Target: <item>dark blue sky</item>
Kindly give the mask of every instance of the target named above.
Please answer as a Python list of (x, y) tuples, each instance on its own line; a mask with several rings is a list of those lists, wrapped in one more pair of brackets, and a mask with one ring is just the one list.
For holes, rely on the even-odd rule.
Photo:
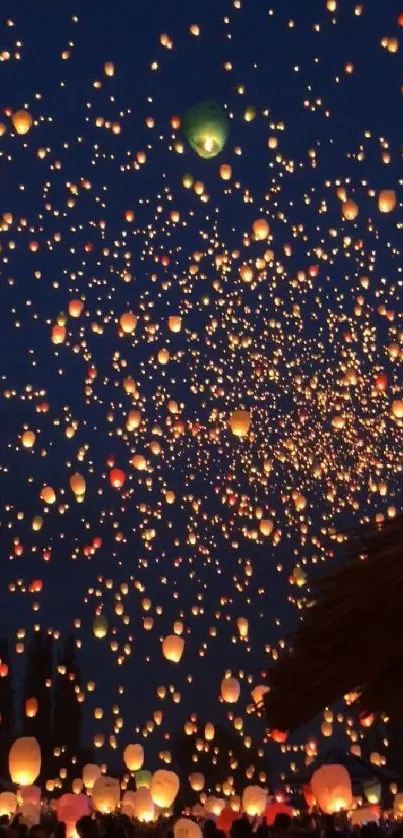
[[(2, 8), (0, 50), (11, 55), (0, 64), (5, 133), (0, 137), (1, 243), (0, 313), (1, 331), (0, 473), (2, 573), (0, 627), (14, 644), (16, 630), (36, 624), (65, 633), (79, 617), (84, 679), (98, 682), (85, 704), (88, 736), (100, 728), (112, 733), (111, 705), (118, 702), (125, 720), (118, 746), (128, 743), (158, 708), (166, 713), (162, 726), (145, 743), (153, 754), (193, 711), (205, 719), (224, 719), (227, 708), (216, 700), (225, 671), (244, 672), (239, 717), (297, 618), (309, 588), (294, 585), (295, 566), (305, 567), (309, 581), (321, 562), (342, 549), (331, 536), (394, 504), (400, 488), (402, 424), (390, 410), (401, 394), (401, 353), (401, 295), (402, 175), (401, 145), (402, 56), (382, 46), (382, 38), (402, 38), (398, 3), (339, 1), (334, 13), (322, 1), (180, 2), (19, 2)], [(201, 101), (211, 99), (228, 112), (231, 129), (226, 148), (216, 160), (200, 160), (170, 121)], [(178, 667), (163, 661), (160, 642), (177, 618), (184, 622), (185, 654)], [(65, 343), (52, 344), (52, 326), (75, 298), (85, 303), (81, 319), (67, 318)], [(232, 436), (227, 423), (232, 411), (241, 407), (252, 411), (251, 433), (243, 442)], [(36, 122), (26, 137), (14, 134), (9, 114), (26, 106)], [(336, 192), (341, 185), (360, 207), (356, 222), (345, 221)], [(392, 214), (380, 214), (376, 198), (380, 189), (396, 190), (397, 205)], [(134, 335), (121, 337), (118, 318), (130, 309), (139, 317)], [(107, 639), (94, 639), (91, 628), (97, 607), (108, 617)], [(156, 687), (173, 684), (182, 694), (181, 704), (156, 700)], [(68, 480), (77, 471), (86, 478), (85, 501), (77, 504)], [(108, 457), (127, 474), (123, 491), (110, 487)], [(270, 224), (269, 241), (254, 241), (251, 224), (263, 216)], [(114, 599), (125, 581), (130, 589), (122, 598), (129, 625), (114, 610)], [(134, 433), (124, 430), (129, 410), (140, 409), (143, 421)], [(152, 600), (153, 630), (144, 631), (141, 600)], [(40, 493), (43, 486), (53, 486), (58, 500), (44, 512)], [(182, 185), (185, 174), (204, 184), (204, 199)], [(253, 264), (255, 282), (248, 286), (239, 279), (239, 265)], [(35, 447), (27, 451), (20, 442), (24, 427), (36, 431)], [(273, 521), (274, 540), (259, 533), (259, 516)], [(236, 618), (249, 619), (249, 641), (239, 640)], [(89, 720), (94, 706), (105, 707), (105, 720), (95, 728)], [(137, 472), (129, 462), (135, 453), (146, 457), (147, 472)], [(168, 331), (169, 314), (182, 315), (181, 334)], [(221, 162), (233, 166), (230, 183), (218, 176)], [(103, 545), (89, 558), (82, 551), (99, 537)], [(94, 123), (100, 118), (120, 125), (120, 134)], [(167, 347), (171, 358), (164, 368), (155, 356)], [(44, 580), (37, 597), (27, 590), (34, 579)], [(388, 375), (386, 394), (375, 383), (381, 373)], [(103, 74), (106, 61), (115, 63), (114, 77)], [(45, 519), (41, 531), (32, 531), (33, 517)], [(163, 32), (173, 41), (173, 50), (160, 45)], [(253, 726), (258, 742), (264, 736), (264, 724)], [(176, 492), (175, 504), (164, 501), (167, 489)], [(243, 119), (248, 106), (256, 109), (253, 121)], [(226, 252), (225, 271), (214, 259)], [(145, 165), (135, 162), (141, 151), (148, 153)], [(72, 439), (64, 431), (74, 423), (78, 426)], [(188, 32), (193, 23), (200, 27), (199, 38)], [(177, 401), (178, 415), (172, 413), (168, 401)], [(138, 396), (128, 393), (128, 375)], [(299, 493), (307, 506), (297, 510)], [(342, 431), (333, 421), (342, 415)], [(144, 530), (156, 530), (148, 542)], [(160, 454), (149, 447), (158, 440)]]

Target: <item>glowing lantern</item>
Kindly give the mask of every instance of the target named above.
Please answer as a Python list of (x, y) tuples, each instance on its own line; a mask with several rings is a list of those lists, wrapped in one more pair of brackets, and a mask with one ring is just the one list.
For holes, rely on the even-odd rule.
[(83, 794), (64, 794), (59, 799), (57, 803), (57, 817), (58, 821), (67, 825), (72, 824), (76, 824), (82, 817), (90, 815), (91, 809), (88, 798)]
[(358, 214), (359, 210), (358, 206), (352, 199), (348, 199), (342, 203), (342, 214), (346, 220), (355, 220)]
[(182, 322), (182, 318), (179, 316), (175, 316), (173, 315), (169, 317), (168, 322), (168, 326), (170, 331), (174, 333), (179, 333), (181, 330)]
[(68, 311), (70, 316), (74, 318), (79, 318), (84, 308), (84, 304), (80, 299), (70, 300), (68, 307)]
[(334, 764), (322, 765), (312, 776), (311, 783), (312, 791), (317, 801), (319, 807), (327, 814), (333, 814), (340, 811), (350, 809), (352, 804), (352, 790), (350, 777), (347, 770), (342, 765)]
[(37, 741), (34, 737), (23, 737), (16, 740), (11, 747), (9, 755), (9, 770), (12, 781), (18, 785), (23, 786), (29, 786), (33, 784), (40, 773), (41, 765), (41, 754), (40, 747)]
[(106, 617), (102, 615), (97, 615), (94, 620), (93, 625), (93, 633), (96, 638), (101, 639), (105, 637), (107, 633), (108, 625)]
[(271, 737), (273, 741), (279, 744), (283, 744), (287, 741), (288, 735), (288, 731), (282, 731), (278, 729), (273, 729), (271, 732)]
[(403, 794), (402, 792), (395, 794), (394, 803), (394, 808), (399, 814), (403, 814)]
[(23, 433), (22, 437), (22, 441), (23, 447), (28, 448), (28, 449), (32, 448), (35, 442), (36, 437), (34, 432), (30, 430), (28, 430)]
[(221, 683), (221, 695), (225, 703), (235, 703), (238, 701), (240, 694), (240, 685), (237, 679), (232, 677), (228, 677), (223, 679)]
[(27, 134), (31, 127), (33, 122), (32, 116), (25, 110), (21, 110), (14, 113), (11, 118), (12, 120), (13, 126), (19, 135), (23, 135)]
[(392, 413), (395, 418), (399, 418), (399, 419), (403, 418), (403, 400), (397, 400), (392, 403)]
[(11, 792), (0, 792), (0, 817), (6, 815), (10, 818), (14, 815), (16, 811), (18, 806), (18, 802), (17, 798), (15, 794)]
[(104, 67), (104, 72), (106, 76), (112, 77), (114, 74), (115, 70), (113, 62), (105, 62)]
[(144, 788), (151, 788), (152, 773), (146, 770), (141, 770), (135, 773), (135, 777), (136, 789)]
[(72, 492), (78, 497), (83, 496), (86, 490), (86, 482), (83, 476), (77, 472), (71, 476), (69, 481)]
[(249, 624), (247, 618), (243, 617), (241, 617), (237, 619), (237, 625), (239, 634), (241, 638), (246, 639), (248, 636), (249, 628)]
[(133, 410), (129, 412), (126, 423), (127, 430), (132, 431), (136, 430), (139, 426), (141, 421), (141, 412), (137, 410)]
[(124, 334), (132, 334), (136, 328), (137, 324), (137, 317), (133, 313), (129, 312), (123, 314), (120, 318), (119, 322), (121, 329)]
[(242, 797), (242, 806), (247, 815), (251, 817), (257, 817), (262, 815), (265, 810), (267, 802), (267, 792), (262, 788), (256, 785), (252, 785), (245, 788)]
[(100, 776), (95, 782), (92, 791), (92, 802), (96, 810), (103, 814), (110, 814), (115, 812), (120, 802), (120, 787), (119, 780), (117, 779), (105, 776)]
[(269, 691), (269, 687), (265, 685), (257, 685), (253, 690), (251, 694), (254, 702), (257, 704), (261, 703), (265, 694)]
[(394, 190), (383, 190), (379, 193), (378, 200), (378, 205), (380, 212), (385, 213), (391, 212), (395, 209), (396, 205), (396, 195)]
[(139, 744), (130, 744), (125, 748), (123, 756), (124, 761), (129, 771), (138, 771), (142, 766), (144, 762), (144, 752), (143, 747)]
[(191, 787), (193, 791), (199, 792), (203, 790), (205, 783), (205, 779), (204, 775), (200, 772), (194, 772), (189, 775), (189, 782)]
[(65, 326), (57, 324), (53, 326), (51, 339), (53, 344), (62, 344), (66, 337), (67, 331)]
[(178, 635), (174, 634), (165, 637), (163, 641), (162, 648), (163, 654), (166, 659), (172, 662), (177, 663), (180, 661), (184, 650), (184, 642), (183, 638)]
[(333, 732), (333, 727), (331, 723), (326, 721), (323, 721), (321, 725), (321, 730), (322, 734), (324, 737), (328, 737), (332, 736)]
[(230, 426), (232, 433), (236, 436), (240, 438), (247, 436), (250, 426), (251, 419), (249, 411), (243, 410), (237, 410), (232, 413), (230, 417)]
[(215, 729), (213, 724), (209, 722), (205, 725), (204, 736), (204, 737), (206, 741), (211, 741), (214, 739), (215, 733)]
[(175, 772), (163, 770), (158, 770), (153, 774), (150, 789), (153, 803), (161, 808), (169, 808), (173, 803), (178, 793), (180, 784), (178, 776)]
[(149, 823), (155, 819), (155, 810), (149, 789), (145, 787), (139, 787), (132, 795), (131, 804), (134, 810), (134, 815), (138, 821), (145, 823)]
[(143, 471), (147, 468), (147, 463), (145, 457), (141, 455), (136, 455), (132, 458), (131, 462), (134, 468), (139, 471)]
[(225, 807), (225, 800), (214, 796), (211, 796), (206, 799), (205, 803), (205, 807), (206, 813), (215, 817), (219, 817), (221, 813)]
[(240, 267), (239, 271), (242, 281), (248, 284), (252, 282), (254, 275), (253, 270), (250, 265), (246, 264), (245, 264)]
[(198, 824), (194, 821), (188, 818), (179, 818), (174, 825), (173, 831), (174, 835), (174, 838), (202, 838), (202, 832)]
[(162, 365), (166, 365), (168, 362), (170, 358), (170, 354), (168, 350), (164, 348), (160, 350), (159, 351), (157, 355), (158, 362)]
[(221, 164), (220, 167), (219, 172), (222, 179), (227, 181), (231, 179), (232, 175), (232, 167), (228, 164)]
[(377, 779), (368, 781), (364, 785), (364, 792), (366, 797), (369, 804), (374, 805), (378, 805), (380, 801), (381, 797), (381, 784)]
[(218, 155), (224, 148), (229, 132), (229, 122), (223, 110), (214, 102), (208, 101), (195, 106), (185, 115), (183, 122), (183, 126), (185, 134), (190, 145), (199, 156), (206, 159), (212, 158)]
[(41, 491), (40, 497), (43, 502), (50, 505), (56, 502), (56, 495), (53, 488), (48, 486), (45, 486)]
[(268, 222), (264, 219), (259, 219), (254, 221), (252, 227), (254, 235), (256, 240), (264, 240), (268, 237), (270, 232), (270, 228)]
[(31, 697), (33, 698), (28, 698), (25, 703), (25, 712), (27, 717), (29, 718), (33, 718), (36, 716), (38, 708), (38, 703), (36, 697)]
[(259, 523), (259, 529), (262, 535), (267, 536), (269, 536), (273, 530), (274, 526), (274, 524), (272, 520), (268, 519), (262, 519)]
[(92, 790), (93, 787), (96, 781), (101, 775), (101, 769), (98, 765), (94, 764), (86, 764), (83, 768), (82, 776), (84, 785), (87, 790)]
[(115, 468), (110, 471), (109, 476), (110, 481), (111, 485), (115, 488), (122, 488), (126, 480), (126, 476), (124, 472), (120, 469)]

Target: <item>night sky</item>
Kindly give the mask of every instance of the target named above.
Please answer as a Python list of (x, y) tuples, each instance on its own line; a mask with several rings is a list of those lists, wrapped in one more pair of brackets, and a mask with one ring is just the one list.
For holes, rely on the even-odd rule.
[[(232, 722), (227, 713), (244, 718), (243, 737), (252, 734), (258, 745), (267, 737), (264, 723), (246, 715), (253, 687), (262, 684), (309, 600), (314, 575), (343, 555), (343, 535), (364, 520), (400, 508), (403, 439), (402, 178), (403, 5), (393, 0), (327, 0), (208, 0), (81, 2), (18, 1), (1, 7), (0, 265), (1, 421), (0, 474), (2, 579), (0, 589), (0, 632), (15, 646), (20, 628), (28, 639), (35, 625), (61, 633), (76, 630), (84, 680), (97, 682), (84, 703), (86, 737), (113, 733), (112, 705), (118, 704), (125, 723), (117, 737), (118, 749), (137, 738), (156, 709), (164, 711), (163, 723), (146, 736), (145, 749), (155, 756), (194, 712), (204, 721)], [(181, 123), (188, 109), (210, 99), (229, 117), (230, 131), (224, 150), (214, 159), (202, 159), (190, 146)], [(184, 654), (179, 665), (164, 660), (160, 644), (177, 621), (183, 622)], [(219, 700), (221, 679), (230, 671), (241, 682), (241, 698), (232, 708)], [(230, 416), (238, 409), (249, 411), (250, 431), (242, 440), (231, 433)], [(25, 108), (34, 120), (26, 135), (16, 133), (12, 116)], [(93, 619), (102, 612), (109, 624), (105, 639), (94, 638)], [(380, 190), (394, 190), (396, 204), (391, 212), (381, 212)], [(78, 472), (85, 480), (85, 494), (77, 501), (68, 481)], [(137, 318), (132, 334), (123, 333), (120, 318), (131, 311)], [(124, 486), (114, 489), (109, 478), (113, 467), (124, 471)], [(261, 239), (254, 221), (267, 219), (269, 232)], [(54, 489), (55, 503), (41, 500), (43, 487)], [(248, 619), (247, 637), (240, 637), (238, 618)], [(182, 317), (179, 333), (169, 327), (170, 316)], [(349, 200), (357, 204), (358, 216), (347, 219)], [(106, 710), (102, 722), (92, 720), (95, 706)], [(222, 178), (222, 163), (233, 167), (229, 181)], [(36, 435), (30, 448), (22, 438), (27, 429)], [(334, 737), (343, 735), (345, 720), (334, 726)], [(99, 753), (103, 761), (113, 758), (107, 745)], [(78, 317), (71, 313), (75, 300), (83, 304)], [(155, 692), (162, 684), (168, 688), (164, 701)], [(130, 411), (142, 417), (130, 427)], [(181, 694), (174, 703), (168, 686)], [(304, 731), (294, 741), (305, 745)]]

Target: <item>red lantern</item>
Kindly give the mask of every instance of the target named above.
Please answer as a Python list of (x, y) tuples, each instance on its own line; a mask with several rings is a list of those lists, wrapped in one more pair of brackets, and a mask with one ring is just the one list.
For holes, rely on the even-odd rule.
[(126, 477), (125, 473), (120, 469), (113, 468), (110, 472), (109, 476), (111, 485), (115, 488), (119, 489), (123, 487), (124, 483), (125, 483)]
[(288, 731), (282, 731), (277, 729), (273, 729), (271, 732), (271, 737), (273, 741), (280, 744), (284, 744), (287, 741), (288, 737)]
[(386, 374), (381, 374), (376, 377), (375, 382), (375, 387), (378, 392), (383, 392), (387, 389), (388, 381)]

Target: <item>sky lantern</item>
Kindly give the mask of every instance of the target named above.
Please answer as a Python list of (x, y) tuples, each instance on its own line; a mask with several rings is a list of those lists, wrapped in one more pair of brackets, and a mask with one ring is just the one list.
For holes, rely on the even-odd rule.
[(325, 814), (333, 814), (345, 810), (349, 810), (352, 805), (352, 791), (350, 775), (343, 765), (335, 764), (325, 764), (315, 771), (311, 779), (311, 788), (318, 805)]
[(103, 814), (113, 814), (118, 807), (120, 800), (120, 784), (118, 779), (106, 776), (100, 776), (95, 782), (92, 791), (92, 802), (95, 810)]
[(174, 838), (202, 838), (203, 833), (198, 823), (191, 819), (182, 817), (175, 822), (173, 829)]
[(219, 172), (220, 176), (222, 180), (227, 181), (231, 179), (232, 175), (232, 167), (228, 164), (224, 164), (224, 163), (220, 165)]
[(104, 63), (104, 71), (105, 75), (109, 77), (113, 77), (114, 76), (115, 68), (113, 62), (109, 61), (108, 61)]
[(96, 615), (94, 619), (93, 626), (93, 631), (95, 638), (101, 639), (105, 637), (108, 629), (108, 625), (106, 617), (102, 615)]
[(141, 421), (141, 412), (138, 410), (131, 410), (128, 415), (126, 425), (127, 430), (132, 431), (136, 430), (139, 426)]
[(32, 448), (35, 442), (36, 436), (34, 432), (35, 431), (27, 430), (22, 434), (22, 441), (23, 447), (27, 448), (28, 449)]
[(205, 726), (204, 733), (204, 737), (206, 741), (211, 741), (214, 739), (215, 733), (214, 723), (208, 722)]
[(252, 227), (255, 239), (258, 241), (260, 240), (264, 240), (268, 237), (270, 232), (270, 228), (268, 223), (266, 219), (258, 219), (253, 222)]
[(157, 770), (152, 776), (150, 791), (153, 803), (160, 808), (167, 809), (171, 807), (178, 793), (180, 785), (179, 779), (176, 773), (172, 771), (162, 770)]
[(17, 796), (12, 792), (8, 792), (4, 791), (0, 793), (0, 817), (5, 815), (10, 818), (14, 815), (17, 810), (18, 806), (18, 801)]
[(180, 316), (176, 315), (171, 315), (168, 320), (168, 324), (169, 330), (173, 333), (179, 333), (181, 330), (182, 323), (182, 319)]
[(112, 487), (118, 489), (122, 488), (126, 480), (126, 476), (123, 470), (116, 468), (112, 468), (109, 474), (109, 479)]
[(245, 410), (236, 410), (231, 414), (229, 422), (232, 433), (239, 438), (242, 438), (248, 435), (251, 419), (250, 412)]
[(182, 657), (184, 649), (184, 641), (182, 637), (178, 635), (174, 634), (173, 635), (169, 635), (164, 638), (162, 646), (163, 655), (169, 662), (179, 663)]
[(32, 117), (28, 111), (24, 110), (20, 110), (12, 114), (12, 117), (11, 117), (14, 128), (19, 135), (24, 135), (28, 133), (33, 123)]
[(124, 334), (132, 334), (135, 330), (137, 325), (138, 319), (132, 312), (127, 312), (122, 314), (120, 318), (119, 322), (121, 329)]
[(394, 190), (381, 190), (378, 197), (378, 205), (380, 212), (385, 213), (391, 212), (395, 209), (396, 205), (396, 194)]
[(79, 299), (69, 300), (68, 311), (69, 315), (73, 318), (79, 318), (82, 313), (84, 307), (84, 303)]
[(132, 807), (134, 811), (134, 817), (141, 823), (151, 823), (155, 818), (155, 809), (149, 788), (144, 787), (140, 787), (133, 793), (132, 802)]
[(260, 817), (264, 813), (267, 803), (267, 794), (266, 790), (256, 785), (252, 785), (245, 788), (242, 797), (242, 807), (245, 813), (250, 817)]
[(63, 325), (55, 324), (52, 329), (52, 335), (51, 337), (52, 343), (57, 344), (55, 345), (61, 344), (65, 341), (67, 333), (66, 327)]
[(99, 765), (89, 763), (84, 765), (82, 773), (83, 781), (85, 788), (92, 791), (95, 782), (101, 775), (101, 769)]
[(203, 158), (208, 159), (215, 157), (223, 150), (229, 134), (229, 121), (224, 111), (215, 103), (211, 101), (207, 101), (195, 106), (190, 110), (186, 114), (183, 121), (183, 129), (189, 144), (198, 155)]
[(25, 713), (28, 718), (33, 718), (36, 716), (38, 708), (38, 702), (36, 698), (32, 697), (33, 698), (28, 698), (25, 703)]
[(71, 476), (69, 481), (70, 487), (72, 491), (77, 497), (81, 497), (85, 495), (86, 487), (86, 482), (84, 477), (80, 473), (76, 472)]
[(342, 203), (342, 211), (343, 217), (347, 220), (353, 220), (357, 217), (359, 212), (359, 208), (357, 204), (351, 199), (347, 199), (346, 201)]
[(287, 741), (288, 737), (288, 731), (284, 731), (277, 729), (273, 729), (271, 732), (271, 737), (273, 741), (279, 744), (283, 744)]
[(256, 704), (260, 704), (262, 701), (265, 694), (269, 691), (269, 687), (265, 685), (257, 685), (252, 691), (251, 693), (253, 700)]
[(34, 737), (22, 737), (15, 740), (10, 750), (9, 757), (9, 770), (12, 782), (20, 786), (28, 786), (33, 785), (41, 770), (41, 752), (40, 747), (37, 741)]
[(42, 501), (50, 506), (56, 502), (56, 496), (55, 492), (53, 488), (49, 486), (46, 486), (42, 488), (40, 496)]
[(198, 792), (202, 791), (205, 785), (205, 779), (204, 775), (200, 772), (194, 772), (189, 775), (189, 782), (191, 787), (194, 791)]
[(403, 417), (403, 400), (395, 400), (392, 404), (392, 413), (394, 417), (398, 419), (402, 419)]
[(225, 703), (236, 703), (240, 696), (240, 686), (239, 682), (236, 678), (232, 677), (225, 677), (221, 683), (221, 695)]
[(239, 617), (237, 620), (237, 626), (240, 638), (245, 639), (248, 637), (249, 631), (249, 623), (246, 617)]
[(139, 744), (129, 744), (125, 749), (123, 754), (123, 758), (126, 765), (129, 771), (133, 772), (138, 771), (141, 769), (144, 762), (144, 752), (143, 747)]

